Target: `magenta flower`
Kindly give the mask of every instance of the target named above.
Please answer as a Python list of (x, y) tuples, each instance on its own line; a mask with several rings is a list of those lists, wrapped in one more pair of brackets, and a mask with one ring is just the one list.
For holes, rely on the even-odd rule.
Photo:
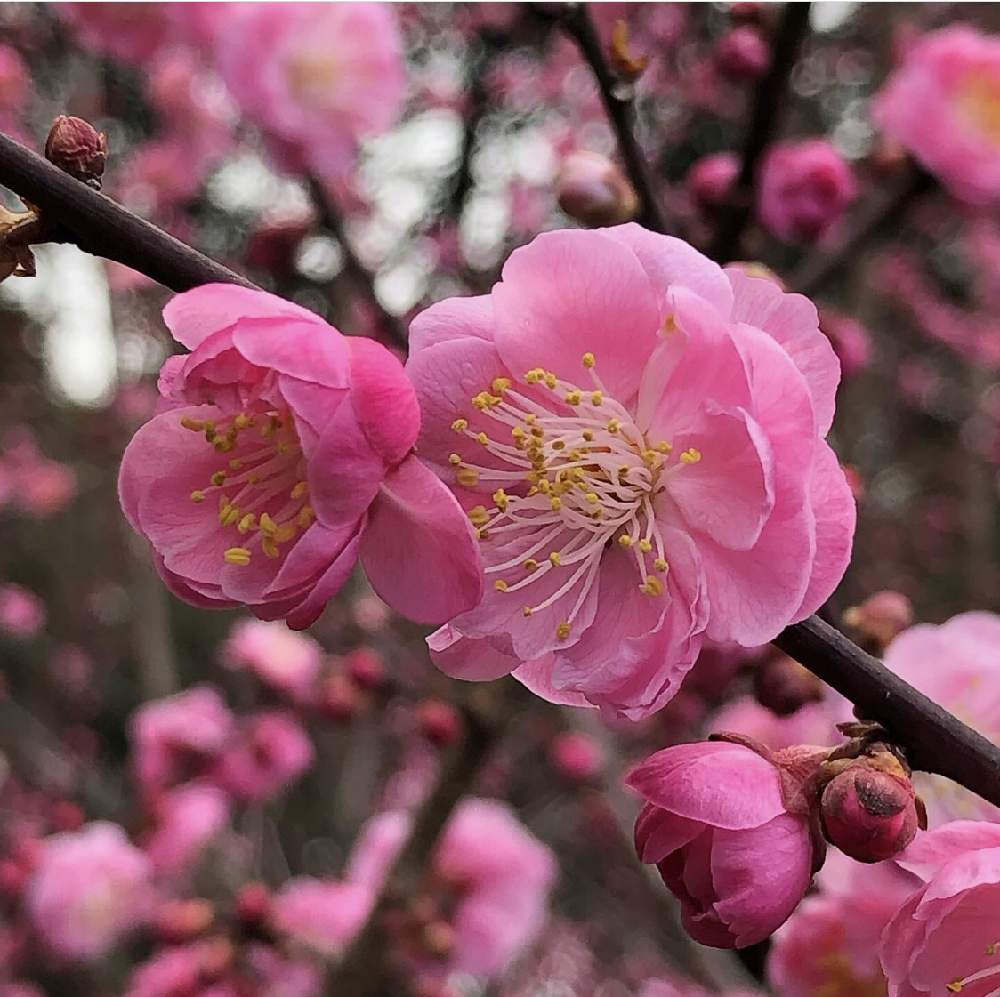
[(955, 196), (976, 205), (995, 204), (1000, 194), (1000, 38), (982, 34), (967, 25), (955, 25), (928, 34), (911, 47), (901, 67), (896, 70), (876, 99), (874, 117), (889, 137), (901, 143), (926, 169), (935, 175)]
[(366, 919), (374, 901), (374, 892), (363, 885), (347, 882), (325, 881), (307, 877), (300, 877), (286, 882), (273, 898), (270, 916), (271, 927), (283, 937), (313, 952), (328, 958), (337, 954), (354, 938)]
[(37, 867), (27, 887), (26, 898), (27, 912), (36, 931), (52, 952), (67, 959), (88, 960), (100, 957), (129, 932), (140, 926), (152, 910), (151, 865), (144, 853), (130, 843), (120, 826), (98, 821), (77, 831), (57, 834), (45, 839)]
[(268, 294), (228, 285), (206, 285), (173, 298), (163, 315), (175, 338), (194, 352), (167, 360), (159, 378), (164, 410), (138, 431), (124, 454), (119, 481), (120, 502), (130, 523), (153, 546), (161, 576), (175, 594), (196, 605), (221, 608), (244, 604), (263, 619), (283, 618), (296, 630), (310, 625), (348, 578), (360, 555), (374, 589), (394, 608), (420, 622), (440, 622), (475, 604), (481, 590), (481, 572), (472, 530), (449, 491), (409, 453), (419, 430), (419, 413), (413, 391), (398, 361), (383, 347), (367, 339), (348, 339), (310, 312)]
[(772, 234), (785, 241), (814, 241), (819, 239), (841, 219), (846, 209), (857, 196), (857, 184), (853, 171), (831, 144), (822, 138), (803, 141), (779, 143), (771, 147), (762, 164), (758, 197), (758, 210), (761, 222)]
[[(435, 850), (425, 906), (434, 908), (452, 940), (447, 956), (448, 969), (485, 977), (496, 976), (537, 938), (545, 922), (549, 895), (558, 870), (551, 850), (527, 832), (507, 806), (494, 801), (467, 799), (456, 808)], [(411, 819), (402, 812), (392, 812), (370, 819), (352, 853), (348, 866), (348, 880), (378, 890), (409, 832)]]
[(482, 602), (429, 638), (435, 660), (444, 671), (462, 678), (488, 679), (512, 672), (531, 689), (554, 702), (599, 706), (637, 719), (670, 700), (706, 638), (756, 646), (816, 609), (837, 585), (847, 563), (856, 512), (846, 479), (824, 438), (832, 419), (839, 366), (811, 303), (766, 279), (721, 269), (684, 243), (629, 224), (609, 230), (547, 232), (512, 254), (490, 296), (438, 302), (413, 321), (409, 367), (424, 417), (417, 451), (455, 490), (479, 532), (488, 582)]
[(245, 719), (238, 733), (219, 758), (213, 777), (220, 785), (237, 798), (247, 801), (261, 801), (273, 798), (301, 776), (313, 763), (315, 755), (312, 743), (305, 731), (292, 714), (279, 711), (265, 711)]
[(901, 906), (882, 934), (881, 962), (889, 982), (889, 997), (962, 994), (971, 997), (990, 997), (1000, 986), (1000, 945), (996, 934), (1000, 907), (1000, 826), (988, 822), (957, 821), (921, 835), (898, 861), (907, 870), (917, 875), (924, 883)]
[(216, 60), (226, 83), (245, 116), (262, 128), (281, 161), (294, 171), (306, 170), (328, 180), (341, 179), (352, 165), (361, 139), (388, 129), (400, 115), (406, 94), (406, 71), (401, 38), (393, 6), (379, 3), (317, 4), (269, 4), (241, 5), (216, 37)]
[(811, 770), (827, 753), (822, 749), (791, 748), (768, 759), (741, 744), (710, 742), (672, 746), (651, 756), (630, 772), (625, 782), (646, 800), (635, 824), (636, 847), (641, 862), (656, 864), (665, 884), (681, 901), (683, 926), (697, 942), (723, 948), (743, 947), (763, 940), (784, 922), (806, 894), (814, 871), (823, 861), (823, 846), (817, 840), (800, 787)]
[(323, 655), (320, 645), (310, 637), (290, 630), (280, 621), (243, 620), (235, 624), (222, 649), (222, 659), (227, 666), (236, 669), (246, 668), (256, 674), (258, 678), (268, 686), (298, 702), (305, 702), (312, 692), (319, 675)]

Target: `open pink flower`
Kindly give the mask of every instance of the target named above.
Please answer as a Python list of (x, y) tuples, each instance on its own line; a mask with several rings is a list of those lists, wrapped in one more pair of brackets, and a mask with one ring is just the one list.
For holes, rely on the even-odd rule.
[(93, 959), (102, 955), (127, 933), (139, 926), (151, 910), (151, 864), (143, 852), (133, 846), (119, 826), (104, 822), (88, 824), (79, 831), (56, 834), (46, 839), (33, 877), (28, 884), (26, 898), (28, 912), (35, 929), (52, 952), (69, 959)]
[(875, 101), (875, 119), (888, 135), (906, 147), (918, 161), (958, 197), (974, 204), (995, 204), (1000, 193), (1000, 37), (983, 35), (967, 25), (956, 25), (927, 34), (909, 49), (902, 66), (893, 74)]
[(224, 79), (246, 117), (260, 126), (289, 169), (305, 169), (329, 180), (341, 178), (353, 163), (360, 139), (390, 128), (402, 109), (406, 91), (406, 72), (396, 12), (390, 5), (376, 3), (320, 4), (269, 4), (241, 5), (216, 37), (216, 59)]
[[(487, 977), (501, 973), (507, 964), (530, 945), (541, 931), (557, 869), (553, 854), (523, 827), (507, 806), (494, 801), (467, 799), (456, 808), (435, 851), (429, 880), (425, 885), (428, 909), (433, 907), (453, 937), (447, 957), (447, 967), (455, 971)], [(377, 816), (367, 823), (348, 863), (348, 879), (377, 890), (410, 832), (410, 817), (400, 811)]]
[(796, 792), (809, 767), (798, 762), (809, 757), (796, 747), (767, 759), (741, 744), (709, 742), (677, 745), (654, 754), (629, 773), (626, 783), (646, 800), (635, 824), (636, 847), (641, 862), (656, 864), (665, 884), (681, 901), (683, 926), (697, 942), (723, 948), (743, 947), (763, 940), (784, 922), (806, 894), (814, 871), (823, 860), (822, 846), (817, 843), (804, 802), (796, 798)]
[(985, 822), (957, 821), (920, 835), (897, 862), (925, 882), (901, 906), (882, 935), (881, 961), (889, 983), (889, 997), (916, 997), (962, 993), (963, 997), (990, 997), (1000, 986), (1000, 947), (997, 927), (1000, 922), (1000, 826)]
[(221, 833), (228, 823), (230, 814), (230, 801), (221, 789), (204, 782), (193, 782), (176, 788), (164, 794), (156, 809), (156, 824), (143, 847), (158, 873), (170, 876), (183, 874), (194, 865), (207, 845)]
[(839, 366), (810, 301), (736, 269), (724, 271), (685, 243), (629, 224), (607, 230), (547, 232), (511, 255), (491, 295), (439, 302), (413, 320), (409, 369), (424, 417), (417, 452), (455, 489), (479, 533), (489, 583), (481, 603), (432, 636), (429, 643), (440, 668), (458, 677), (487, 680), (513, 671), (528, 687), (554, 702), (600, 706), (635, 719), (646, 716), (670, 700), (706, 638), (755, 646), (817, 609), (838, 583), (849, 555), (856, 510), (844, 475), (824, 438), (833, 416)]
[(220, 757), (214, 775), (215, 780), (236, 797), (249, 802), (272, 799), (303, 774), (314, 761), (315, 753), (307, 733), (292, 714), (279, 711), (265, 711), (245, 719), (239, 732)]
[(295, 630), (309, 626), (346, 581), (360, 555), (376, 592), (397, 610), (420, 622), (440, 622), (476, 603), (483, 583), (473, 533), (455, 500), (435, 476), (410, 454), (420, 426), (415, 396), (397, 359), (372, 340), (345, 337), (311, 312), (266, 293), (229, 285), (206, 285), (174, 297), (163, 314), (174, 337), (194, 352), (168, 359), (159, 377), (164, 410), (138, 431), (125, 452), (118, 485), (122, 507), (132, 526), (153, 545), (160, 574), (174, 593), (198, 606), (225, 607), (245, 604), (262, 619), (284, 618)]

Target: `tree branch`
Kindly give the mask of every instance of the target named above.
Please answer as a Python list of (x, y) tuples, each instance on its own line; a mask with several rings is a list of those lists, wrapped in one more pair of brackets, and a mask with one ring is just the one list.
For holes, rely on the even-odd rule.
[(763, 152), (778, 129), (787, 83), (797, 57), (800, 46), (808, 31), (810, 4), (806, 2), (788, 2), (785, 6), (773, 43), (771, 67), (758, 85), (740, 162), (740, 170), (727, 204), (722, 207), (708, 255), (719, 263), (741, 258), (742, 235), (752, 214), (754, 187), (758, 163)]
[(640, 209), (637, 220), (648, 229), (665, 234), (670, 232), (654, 183), (651, 171), (636, 136), (636, 117), (633, 88), (618, 81), (611, 70), (600, 39), (586, 4), (581, 3), (574, 6), (561, 7), (558, 19), (564, 30), (576, 43), (595, 76), (606, 112), (616, 134), (619, 150), (631, 183), (639, 199)]

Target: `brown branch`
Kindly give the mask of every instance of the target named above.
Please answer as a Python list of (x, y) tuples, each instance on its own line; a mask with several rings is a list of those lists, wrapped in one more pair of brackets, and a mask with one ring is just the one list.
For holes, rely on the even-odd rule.
[(728, 201), (721, 209), (708, 255), (720, 263), (741, 258), (741, 245), (743, 233), (751, 217), (757, 168), (760, 157), (778, 129), (781, 113), (786, 103), (785, 94), (789, 77), (796, 61), (801, 44), (808, 31), (810, 3), (789, 1), (785, 6), (773, 43), (771, 66), (758, 85), (740, 162), (740, 170)]

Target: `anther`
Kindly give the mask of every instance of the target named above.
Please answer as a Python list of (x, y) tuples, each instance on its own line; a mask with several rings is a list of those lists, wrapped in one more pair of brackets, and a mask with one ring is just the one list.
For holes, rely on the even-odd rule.
[(648, 576), (644, 584), (640, 586), (641, 590), (646, 594), (652, 596), (660, 596), (663, 592), (663, 585), (659, 578), (652, 576)]
[(524, 569), (530, 572), (534, 572), (538, 567), (538, 561), (532, 558), (528, 558), (523, 564)]
[(195, 490), (191, 492), (190, 497), (191, 501), (195, 503), (200, 503), (204, 501), (206, 497), (204, 491), (200, 490)]
[(654, 561), (654, 568), (659, 571), (664, 572), (668, 571), (668, 563), (665, 559), (661, 557), (657, 557)]
[(457, 418), (451, 425), (452, 430), (459, 432), (464, 432), (468, 427), (468, 420), (464, 418)]
[(701, 452), (698, 449), (691, 447), (680, 454), (680, 460), (684, 463), (691, 464), (696, 463), (701, 460), (702, 456)]
[(468, 467), (461, 467), (458, 471), (456, 476), (458, 483), (465, 487), (475, 487), (479, 481), (479, 473), (476, 469)]
[(244, 566), (250, 564), (251, 553), (247, 548), (239, 547), (228, 548), (224, 553), (224, 559), (227, 563)]
[(459, 466), (462, 462), (462, 458), (460, 454), (456, 453), (449, 453), (449, 463), (455, 466)]
[(570, 624), (567, 622), (560, 622), (556, 628), (556, 635), (560, 640), (564, 640), (568, 638), (570, 633)]
[(290, 495), (293, 500), (297, 500), (304, 497), (308, 492), (308, 483), (305, 481), (300, 481), (292, 488)]
[(644, 553), (649, 553), (652, 549), (652, 544), (650, 540), (644, 538), (640, 540), (638, 545), (640, 550)]
[(216, 486), (224, 485), (227, 474), (226, 470), (219, 470), (211, 475), (211, 483)]
[(205, 423), (202, 421), (189, 416), (185, 416), (181, 418), (180, 423), (182, 427), (195, 432), (199, 432), (205, 429)]
[(549, 554), (549, 560), (553, 566), (561, 566), (561, 556), (560, 552), (554, 551)]
[(580, 405), (582, 398), (582, 392), (576, 389), (567, 392), (565, 396), (565, 401), (570, 405)]
[(255, 527), (256, 523), (256, 516), (252, 513), (248, 513), (241, 519), (237, 525), (237, 529), (241, 534), (245, 534)]
[(583, 354), (582, 361), (584, 367), (588, 369), (593, 369), (596, 364), (596, 360), (595, 355), (591, 352), (587, 352)]
[(594, 406), (601, 406), (603, 402), (603, 394), (600, 390), (596, 390), (591, 393), (591, 404)]
[(624, 548), (630, 548), (633, 544), (633, 540), (631, 536), (627, 534), (623, 534), (618, 537), (617, 543)]
[(494, 583), (495, 589), (500, 592), (506, 592), (509, 587), (508, 583), (502, 579), (497, 579)]
[(262, 541), (261, 545), (264, 553), (269, 559), (277, 559), (280, 555), (280, 551), (276, 543), (271, 537), (265, 536)]

